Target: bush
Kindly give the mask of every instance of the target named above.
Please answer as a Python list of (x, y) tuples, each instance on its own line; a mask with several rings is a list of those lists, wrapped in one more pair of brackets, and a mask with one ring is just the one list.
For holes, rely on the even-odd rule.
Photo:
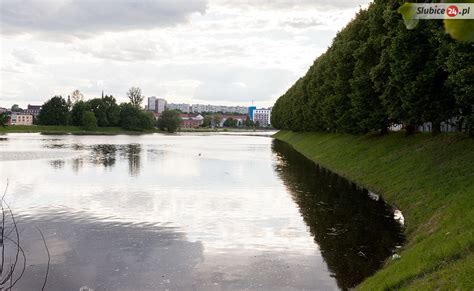
[(41, 111), (39, 115), (39, 123), (42, 125), (67, 125), (69, 110), (68, 106), (65, 99), (60, 96), (55, 96), (43, 104)]
[(93, 112), (89, 111), (87, 111), (83, 113), (82, 120), (82, 124), (84, 129), (87, 130), (95, 130), (97, 127), (97, 120)]
[(129, 103), (124, 103), (120, 105), (120, 123), (121, 127), (127, 130), (131, 130), (140, 131), (146, 129), (152, 129), (154, 124), (154, 119), (152, 114), (144, 111), (137, 107)]
[(181, 121), (181, 119), (179, 115), (179, 112), (175, 110), (166, 110), (161, 113), (161, 114), (158, 120), (157, 125), (161, 130), (165, 130), (171, 133), (175, 132), (179, 128)]

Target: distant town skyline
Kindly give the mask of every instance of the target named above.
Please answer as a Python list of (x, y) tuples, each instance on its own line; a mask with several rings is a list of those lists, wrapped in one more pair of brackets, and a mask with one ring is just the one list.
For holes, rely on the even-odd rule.
[[(141, 105), (148, 110), (148, 103), (150, 98), (163, 99), (165, 100), (167, 104), (178, 105), (182, 105), (195, 106), (193, 105), (203, 106), (226, 107), (243, 107), (247, 108), (252, 105), (252, 101), (248, 104), (239, 103), (235, 104), (228, 105), (217, 102), (209, 103), (210, 102), (197, 103), (175, 102), (169, 102), (165, 98), (161, 98), (156, 96), (144, 96), (144, 99)], [(24, 104), (18, 103), (10, 103), (4, 102), (0, 99), (0, 108), (10, 109), (14, 105), (18, 105), (20, 108), (25, 109), (29, 106), (41, 106), (53, 96), (52, 96), (40, 101), (35, 103), (33, 102), (29, 102)], [(87, 100), (95, 98), (99, 98), (102, 96), (97, 96), (91, 97), (89, 98), (84, 96), (84, 100)], [(129, 102), (128, 97), (124, 97), (124, 100), (118, 101), (119, 103), (124, 102)], [(262, 108), (271, 107), (272, 105), (268, 106), (258, 106)], [(68, 96), (60, 95), (67, 100)], [(111, 95), (106, 93), (104, 91), (104, 95)], [(175, 109), (181, 109), (179, 108), (172, 108)], [(112, 96), (115, 98), (117, 96)]]
[(74, 90), (79, 89), (86, 98), (100, 97), (101, 90), (116, 97), (118, 102), (126, 102), (126, 90), (133, 86), (139, 86), (146, 97), (153, 96), (164, 98), (172, 103), (231, 105), (250, 105), (253, 99), (257, 107), (268, 107), (294, 83), (307, 69), (318, 55), (325, 51), (338, 31), (353, 17), (361, 5), (366, 5), (369, 1), (355, 0), (238, 1), (218, 0), (172, 1), (149, 1), (137, 2), (128, 0), (110, 1), (71, 0), (62, 2), (51, 0), (38, 1), (30, 0), (21, 1), (5, 0), (0, 3), (0, 40), (1, 44), (0, 85), (0, 107), (15, 103), (24, 107), (28, 104), (40, 104), (55, 95), (66, 97)]

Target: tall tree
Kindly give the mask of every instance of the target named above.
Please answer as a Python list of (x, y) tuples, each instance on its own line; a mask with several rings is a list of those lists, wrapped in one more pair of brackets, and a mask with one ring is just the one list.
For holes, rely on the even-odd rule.
[(472, 44), (455, 43), (443, 32), (441, 21), (424, 21), (419, 23), (416, 29), (408, 30), (403, 23), (402, 17), (396, 12), (401, 2), (392, 0), (376, 0), (365, 10), (361, 10), (353, 20), (337, 34), (332, 44), (327, 51), (317, 58), (304, 77), (300, 78), (276, 101), (272, 114), (272, 124), (279, 129), (288, 129), (296, 131), (337, 131), (353, 133), (364, 133), (372, 131), (386, 132), (390, 125), (403, 123), (408, 133), (414, 132), (422, 123), (431, 122), (434, 135), (439, 132), (441, 122), (449, 120), (458, 122), (458, 126), (474, 132), (474, 78)]
[(0, 115), (0, 126), (5, 127), (8, 121), (9, 117), (7, 113), (8, 112), (1, 112)]
[(67, 103), (65, 99), (61, 96), (54, 96), (43, 104), (40, 113), (38, 117), (39, 119), (39, 123), (43, 125), (67, 125), (68, 117), (69, 112)]
[(76, 102), (82, 101), (84, 100), (84, 96), (80, 91), (76, 89), (76, 90), (73, 91), (70, 96), (71, 96), (71, 100), (73, 104), (78, 103)]
[(70, 115), (70, 120), (72, 125), (78, 126), (82, 126), (83, 124), (83, 118), (84, 112), (89, 111), (90, 111), (90, 108), (88, 103), (81, 100), (80, 100), (73, 104), (73, 106)]
[(14, 112), (20, 112), (24, 110), (18, 106), (20, 105), (17, 104), (14, 104), (11, 108), (11, 111)]
[(140, 131), (145, 129), (149, 129), (153, 128), (154, 119), (151, 113), (141, 110), (137, 107), (129, 103), (122, 103), (120, 106), (120, 124), (122, 128), (129, 130), (136, 130)]
[(446, 67), (448, 75), (446, 82), (447, 91), (452, 93), (456, 101), (455, 110), (458, 114), (457, 119), (457, 126), (459, 130), (463, 128), (468, 131), (471, 135), (474, 135), (474, 55), (473, 53), (474, 47), (472, 43), (451, 42), (448, 48), (449, 52), (446, 62)]
[(103, 102), (105, 106), (106, 113), (108, 124), (108, 126), (118, 126), (120, 122), (120, 108), (116, 102), (116, 99), (111, 95), (105, 95), (102, 99)]
[(87, 101), (88, 105), (90, 109), (94, 114), (97, 120), (97, 123), (99, 127), (104, 127), (109, 126), (109, 122), (107, 116), (107, 105), (102, 98), (95, 98)]
[(97, 120), (93, 112), (89, 111), (85, 111), (84, 113), (83, 111), (82, 121), (82, 125), (85, 130), (93, 130), (97, 128)]
[(130, 102), (133, 106), (140, 107), (142, 102), (143, 102), (144, 97), (142, 95), (141, 89), (138, 87), (131, 87), (127, 93), (128, 99), (129, 97)]
[(162, 130), (166, 130), (167, 132), (172, 133), (178, 130), (179, 127), (181, 122), (181, 119), (179, 115), (179, 112), (174, 110), (166, 110), (161, 113), (161, 114), (157, 122), (157, 126)]
[(382, 39), (387, 33), (384, 24), (383, 12), (386, 6), (379, 1), (376, 1), (368, 7), (367, 14), (362, 14), (364, 24), (361, 28), (359, 34), (362, 40), (359, 46), (354, 52), (355, 64), (352, 78), (350, 82), (351, 88), (350, 96), (352, 107), (352, 115), (357, 124), (352, 132), (367, 132), (380, 130), (381, 133), (388, 133), (389, 120), (385, 109), (382, 104), (381, 95), (376, 89), (374, 82), (370, 74), (380, 62), (382, 47)]
[(223, 126), (226, 127), (237, 127), (237, 120), (231, 117), (227, 118), (224, 122)]

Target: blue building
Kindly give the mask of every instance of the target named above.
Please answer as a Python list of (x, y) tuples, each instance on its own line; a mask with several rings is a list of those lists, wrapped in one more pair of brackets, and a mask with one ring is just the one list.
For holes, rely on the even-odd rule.
[(248, 115), (251, 121), (252, 120), (253, 122), (254, 114), (255, 109), (256, 111), (256, 106), (252, 106), (248, 107)]

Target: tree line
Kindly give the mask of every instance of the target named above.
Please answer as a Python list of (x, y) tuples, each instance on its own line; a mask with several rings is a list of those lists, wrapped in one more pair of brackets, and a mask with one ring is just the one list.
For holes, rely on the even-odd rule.
[(111, 95), (106, 95), (99, 98), (84, 100), (82, 94), (77, 90), (73, 92), (72, 99), (67, 100), (61, 96), (55, 96), (44, 103), (38, 117), (38, 124), (45, 125), (69, 125), (80, 126), (87, 130), (93, 130), (98, 127), (121, 127), (127, 130), (141, 130), (152, 129), (155, 125), (155, 121), (152, 114), (140, 108), (143, 98), (140, 88), (132, 87), (127, 93), (130, 102), (126, 103), (117, 104), (116, 99)]
[(435, 135), (440, 132), (440, 123), (449, 121), (459, 129), (474, 133), (474, 44), (467, 42), (457, 42), (444, 32), (442, 20), (422, 20), (415, 29), (409, 30), (405, 27), (402, 18), (397, 12), (400, 2), (393, 0), (376, 0), (366, 9), (361, 9), (352, 21), (337, 34), (328, 50), (317, 58), (304, 76), (299, 79), (288, 91), (277, 100), (272, 112), (272, 125), (278, 129), (287, 129), (297, 131), (321, 131), (355, 133), (366, 133), (375, 131), (386, 133), (391, 125), (402, 124), (408, 133), (414, 133), (418, 126), (426, 122), (432, 122), (432, 131)]

